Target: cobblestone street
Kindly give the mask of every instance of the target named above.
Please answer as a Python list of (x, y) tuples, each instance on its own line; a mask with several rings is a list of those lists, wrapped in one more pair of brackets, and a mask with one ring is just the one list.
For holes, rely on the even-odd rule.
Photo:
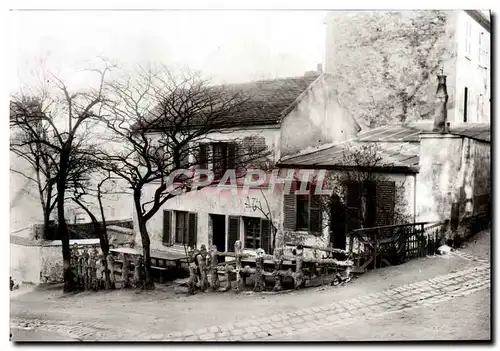
[(476, 267), (403, 286), (380, 293), (369, 294), (323, 306), (307, 309), (301, 309), (267, 318), (255, 319), (244, 322), (211, 327), (198, 330), (175, 333), (158, 339), (177, 341), (231, 341), (264, 340), (289, 334), (311, 332), (322, 327), (350, 323), (356, 319), (368, 317), (372, 318), (378, 315), (407, 309), (436, 304), (486, 289), (490, 288), (490, 270), (488, 264), (482, 263)]
[[(90, 341), (95, 340), (148, 341), (253, 341), (290, 340), (291, 336), (300, 335), (307, 335), (312, 332), (327, 328), (333, 328), (361, 321), (378, 318), (395, 313), (440, 305), (441, 303), (483, 291), (488, 291), (490, 287), (490, 267), (487, 258), (479, 258), (462, 251), (457, 251), (451, 256), (467, 260), (470, 264), (454, 272), (427, 279), (400, 285), (382, 291), (365, 294), (356, 294), (354, 298), (340, 299), (332, 303), (297, 309), (287, 308), (289, 312), (269, 314), (263, 317), (253, 315), (248, 318), (229, 323), (215, 324), (205, 328), (181, 330), (169, 333), (139, 330), (127, 322), (128, 326), (121, 324), (94, 322), (79, 320), (78, 316), (73, 320), (59, 321), (61, 320), (11, 318), (12, 328), (33, 329), (60, 333), (74, 340)], [(96, 313), (96, 317), (107, 318), (104, 310)], [(346, 289), (352, 289), (359, 283), (347, 284)], [(309, 291), (308, 294), (319, 294), (314, 291)], [(440, 260), (433, 264), (444, 264)]]

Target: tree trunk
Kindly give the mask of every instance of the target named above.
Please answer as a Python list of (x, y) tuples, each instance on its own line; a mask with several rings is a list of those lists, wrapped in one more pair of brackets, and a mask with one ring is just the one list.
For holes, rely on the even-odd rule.
[(143, 215), (141, 211), (141, 204), (140, 200), (141, 196), (140, 192), (136, 191), (134, 193), (134, 202), (138, 220), (139, 229), (141, 237), (143, 250), (144, 266), (144, 276), (145, 280), (144, 287), (147, 290), (151, 290), (155, 288), (151, 272), (150, 240), (149, 235), (147, 231), (146, 223)]
[(76, 285), (74, 281), (71, 266), (71, 253), (69, 241), (69, 233), (67, 225), (64, 216), (64, 190), (59, 190), (58, 195), (58, 229), (59, 235), (61, 239), (62, 245), (63, 267), (64, 286), (63, 291), (66, 292), (72, 292), (76, 290)]
[(50, 213), (48, 209), (44, 207), (43, 208), (43, 216), (44, 226), (43, 235), (43, 239), (47, 239), (49, 238), (50, 222)]

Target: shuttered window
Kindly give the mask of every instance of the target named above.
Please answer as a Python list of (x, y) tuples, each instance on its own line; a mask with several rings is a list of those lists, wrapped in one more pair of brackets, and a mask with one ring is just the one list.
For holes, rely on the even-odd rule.
[(347, 209), (347, 231), (349, 231), (363, 227), (371, 227), (388, 225), (392, 225), (394, 221), (395, 201), (395, 182), (391, 181), (380, 181), (373, 182), (369, 181), (362, 184), (359, 182), (345, 182), (346, 196), (345, 200)]
[(165, 210), (164, 209), (163, 216), (163, 235), (162, 239), (163, 245), (167, 246), (171, 245), (171, 212), (173, 211)]
[(239, 240), (239, 224), (240, 218), (236, 216), (229, 216), (228, 235), (228, 242), (227, 251), (230, 252), (234, 252), (234, 245), (237, 240)]
[[(320, 196), (314, 194), (314, 189), (310, 189), (310, 194), (304, 195), (295, 195), (294, 193), (295, 189), (291, 189), (290, 194), (285, 194), (283, 208), (284, 206), (284, 229), (292, 231), (307, 231), (316, 234), (321, 234), (322, 230), (322, 214)], [(301, 188), (298, 184), (295, 188)]]

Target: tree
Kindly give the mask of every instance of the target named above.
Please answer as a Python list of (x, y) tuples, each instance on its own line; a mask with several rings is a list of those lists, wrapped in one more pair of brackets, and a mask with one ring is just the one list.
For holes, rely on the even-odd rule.
[[(111, 194), (123, 193), (117, 190), (116, 179), (113, 179), (111, 172), (102, 170), (101, 161), (87, 158), (87, 163), (84, 167), (86, 171), (77, 178), (73, 178), (69, 185), (72, 190), (71, 199), (74, 202), (87, 213), (90, 218), (94, 228), (94, 233), (98, 236), (104, 259), (103, 261), (105, 274), (106, 289), (112, 288), (111, 282), (111, 278), (107, 269), (107, 261), (106, 259), (109, 254), (110, 247), (109, 238), (107, 232), (107, 225), (103, 202), (105, 196)], [(95, 215), (92, 204), (97, 201), (99, 214)]]
[(48, 132), (48, 128), (41, 123), (38, 117), (44, 113), (42, 101), (35, 98), (30, 98), (22, 96), (17, 102), (11, 102), (10, 107), (10, 119), (16, 121), (20, 118), (25, 118), (23, 123), (20, 128), (12, 128), (11, 135), (10, 150), (19, 158), (27, 162), (27, 169), (15, 163), (11, 163), (11, 171), (22, 176), (37, 186), (41, 206), (43, 215), (44, 231), (44, 237), (48, 236), (51, 213), (55, 207), (57, 193), (55, 190), (56, 176), (57, 174), (56, 161), (49, 151), (47, 145), (41, 142), (31, 143), (29, 141), (32, 137), (37, 135), (43, 140), (49, 141)]
[[(36, 110), (36, 114), (26, 108), (23, 99), (14, 96), (11, 102), (11, 127), (22, 130), (25, 134), (25, 138), (16, 144), (18, 148), (40, 145), (44, 148), (42, 152), (50, 159), (51, 165), (56, 171), (54, 184), (57, 192), (56, 198), (58, 225), (58, 234), (62, 242), (64, 292), (70, 292), (76, 289), (70, 265), (71, 253), (69, 243), (70, 236), (65, 217), (65, 205), (67, 185), (72, 176), (72, 171), (79, 154), (89, 149), (91, 131), (93, 126), (92, 121), (98, 120), (101, 115), (101, 105), (104, 101), (104, 89), (105, 77), (111, 68), (107, 63), (103, 69), (92, 69), (88, 71), (98, 74), (98, 88), (71, 94), (65, 83), (56, 76), (52, 76), (54, 91), (46, 109)], [(33, 125), (40, 126), (43, 127), (37, 128)]]
[(430, 102), (433, 97), (433, 83), (431, 78), (442, 68), (452, 50), (451, 34), (446, 29), (448, 18), (445, 11), (435, 10), (421, 11), (369, 11), (357, 12), (351, 17), (342, 12), (332, 14), (330, 31), (333, 41), (334, 50), (329, 58), (334, 66), (331, 72), (335, 79), (341, 103), (358, 117), (360, 124), (371, 127), (430, 118), (433, 113)]
[[(171, 73), (167, 68), (163, 67), (160, 71), (153, 68), (141, 69), (133, 78), (126, 73), (109, 88), (114, 101), (106, 103), (106, 109), (109, 115), (105, 122), (110, 133), (108, 149), (101, 154), (107, 169), (126, 182), (132, 193), (139, 231), (141, 236), (145, 268), (145, 289), (154, 289), (151, 273), (150, 240), (147, 223), (169, 199), (211, 184), (212, 178), (202, 182), (193, 170), (204, 167), (208, 161), (200, 150), (199, 143), (209, 141), (211, 132), (220, 131), (231, 117), (244, 111), (248, 98), (237, 92), (222, 86), (210, 86), (209, 81), (196, 74), (185, 71), (178, 74)], [(233, 157), (233, 164), (226, 164), (226, 169), (236, 169), (235, 177), (243, 176), (245, 165), (264, 156), (268, 150), (251, 148), (231, 149)], [(155, 190), (152, 198), (146, 198), (144, 192), (148, 187)], [(224, 161), (216, 155), (213, 162)], [(181, 172), (186, 169), (190, 169), (191, 173)]]

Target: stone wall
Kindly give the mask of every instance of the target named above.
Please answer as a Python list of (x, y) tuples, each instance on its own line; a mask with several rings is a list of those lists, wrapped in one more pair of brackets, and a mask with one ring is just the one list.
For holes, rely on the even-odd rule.
[[(40, 248), (40, 272), (39, 270), (40, 283), (56, 283), (63, 282), (63, 267), (62, 248), (62, 244), (60, 240), (45, 243)], [(80, 240), (70, 240), (70, 246), (76, 244), (85, 247), (90, 247), (95, 245), (99, 246), (99, 239), (82, 239)], [(101, 253), (100, 247), (97, 252)]]

